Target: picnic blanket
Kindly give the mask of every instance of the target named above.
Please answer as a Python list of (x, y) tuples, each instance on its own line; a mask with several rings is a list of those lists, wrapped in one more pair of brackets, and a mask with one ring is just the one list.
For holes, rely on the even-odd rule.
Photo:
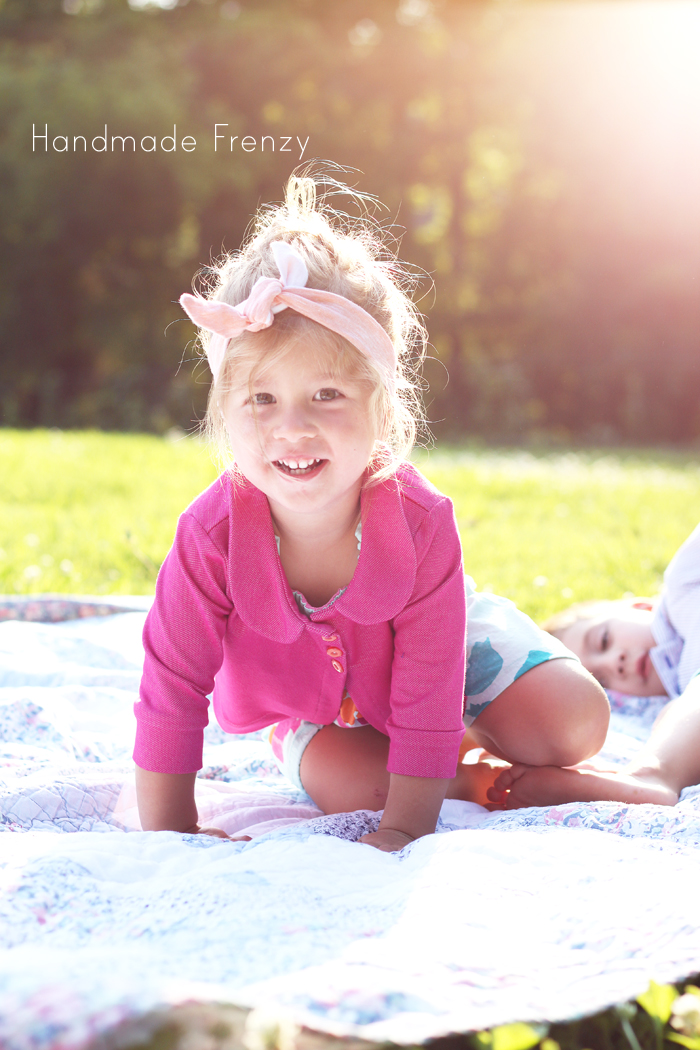
[[(378, 823), (379, 814), (363, 812), (325, 817), (277, 771), (263, 733), (232, 738), (210, 724), (197, 795), (202, 819), (253, 836), (249, 843), (137, 830), (130, 755), (135, 723), (132, 710), (140, 675), (144, 599), (124, 599), (98, 609), (88, 601), (1, 605), (0, 642), (1, 867), (0, 920), (0, 1044), (7, 1050), (81, 1050), (97, 1043), (118, 1025), (174, 1003), (216, 1001), (275, 1010), (319, 1032), (406, 1044), (518, 1020), (565, 1020), (637, 995), (649, 982), (680, 979), (700, 969), (700, 790), (687, 790), (676, 808), (598, 803), (491, 813), (471, 803), (445, 802), (437, 832), (392, 855), (355, 842)], [(622, 761), (643, 741), (662, 701), (616, 697), (605, 755)]]

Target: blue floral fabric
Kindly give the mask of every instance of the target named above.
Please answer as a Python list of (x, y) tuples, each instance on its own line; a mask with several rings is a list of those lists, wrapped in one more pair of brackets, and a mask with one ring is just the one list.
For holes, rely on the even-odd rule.
[(465, 683), (465, 704), (464, 721), (468, 727), (496, 697), (521, 676), (537, 665), (558, 658), (579, 659), (558, 640), (541, 629), (508, 599), (486, 592), (478, 592), (472, 579), (467, 576), (467, 667)]

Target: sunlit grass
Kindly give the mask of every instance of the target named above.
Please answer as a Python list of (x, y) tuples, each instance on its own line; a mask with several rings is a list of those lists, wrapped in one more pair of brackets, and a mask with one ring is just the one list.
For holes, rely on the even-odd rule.
[(217, 476), (206, 449), (192, 439), (173, 442), (150, 436), (88, 432), (18, 431), (0, 430), (0, 591), (13, 594), (48, 592), (95, 594), (149, 594), (153, 591), (157, 569), (170, 547), (177, 518), (186, 505)]
[[(507, 595), (538, 620), (573, 600), (631, 592), (653, 595), (658, 589), (665, 564), (700, 518), (700, 466), (693, 456), (597, 452), (534, 454), (518, 451), (460, 451), (443, 449), (417, 455), (416, 460), (433, 482), (454, 500), (464, 547), (465, 568), (481, 588)], [(152, 436), (74, 432), (0, 430), (0, 592), (14, 594), (53, 592), (92, 594), (152, 594), (157, 569), (168, 551), (179, 512), (217, 476), (205, 446), (193, 440), (170, 441)]]
[(538, 621), (570, 602), (597, 597), (618, 597), (627, 592), (650, 596), (658, 593), (664, 569), (676, 549), (700, 520), (700, 463), (692, 456), (639, 453), (582, 452), (535, 455), (526, 452), (438, 451), (417, 457), (421, 467), (436, 485), (454, 500), (463, 543), (465, 571), (474, 577), (480, 589), (488, 589), (511, 598)]

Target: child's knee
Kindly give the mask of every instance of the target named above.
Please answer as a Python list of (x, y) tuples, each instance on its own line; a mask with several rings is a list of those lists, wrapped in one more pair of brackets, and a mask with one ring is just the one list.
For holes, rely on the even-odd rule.
[(556, 731), (549, 740), (552, 751), (552, 765), (565, 766), (572, 765), (591, 757), (603, 747), (608, 729), (610, 717), (610, 705), (604, 690), (583, 666), (572, 661), (559, 660), (557, 670), (558, 716), (552, 719)]
[(557, 658), (547, 661), (532, 668), (510, 685), (477, 718), (470, 731), (483, 747), (502, 758), (531, 765), (573, 765), (595, 754), (603, 745), (607, 731), (610, 711), (605, 692), (576, 659)]

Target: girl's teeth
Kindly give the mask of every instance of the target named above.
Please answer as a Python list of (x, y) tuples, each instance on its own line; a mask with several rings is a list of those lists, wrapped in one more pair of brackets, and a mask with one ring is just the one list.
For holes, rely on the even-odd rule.
[(278, 462), (283, 466), (291, 470), (304, 470), (316, 464), (321, 461), (316, 459), (306, 460), (299, 460), (297, 461), (280, 459)]

